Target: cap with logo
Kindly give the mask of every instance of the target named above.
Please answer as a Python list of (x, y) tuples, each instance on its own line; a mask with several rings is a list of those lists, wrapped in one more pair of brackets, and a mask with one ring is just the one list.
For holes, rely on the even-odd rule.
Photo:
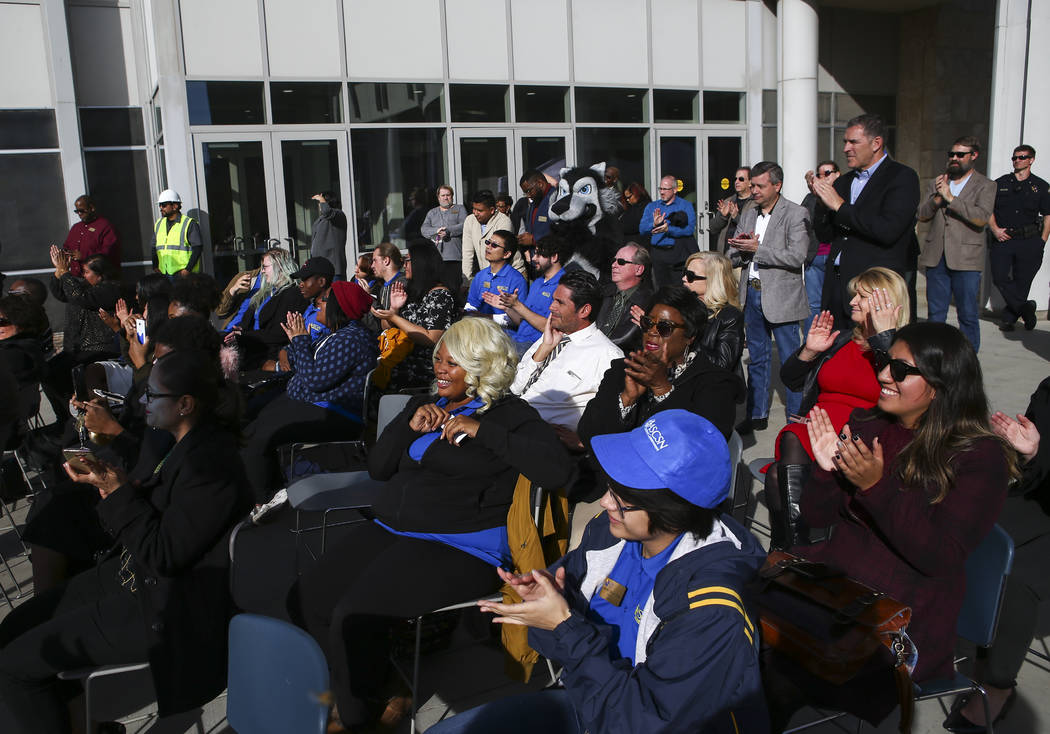
[(327, 277), (330, 284), (334, 278), (335, 271), (333, 263), (325, 257), (318, 256), (309, 258), (297, 271), (291, 274), (291, 278), (304, 279), (318, 275)]
[(711, 510), (727, 498), (732, 469), (726, 439), (710, 421), (694, 413), (679, 408), (656, 413), (641, 426), (629, 432), (596, 436), (591, 441), (592, 451), (603, 469), (612, 480), (626, 487), (641, 490), (666, 488), (694, 505)]

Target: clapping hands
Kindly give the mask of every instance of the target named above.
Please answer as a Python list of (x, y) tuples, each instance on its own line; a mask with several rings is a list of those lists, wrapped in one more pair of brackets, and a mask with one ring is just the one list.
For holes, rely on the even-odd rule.
[(1028, 461), (1035, 457), (1038, 452), (1040, 440), (1040, 434), (1034, 423), (1022, 414), (1018, 414), (1015, 419), (998, 410), (990, 418), (991, 428), (996, 434), (1005, 440)]
[(810, 413), (806, 424), (815, 461), (825, 471), (838, 471), (849, 481), (861, 491), (869, 489), (882, 479), (884, 468), (883, 450), (878, 438), (874, 438), (870, 449), (859, 436), (852, 433), (848, 425), (844, 425), (842, 431), (836, 434), (830, 419), (825, 410), (815, 407)]

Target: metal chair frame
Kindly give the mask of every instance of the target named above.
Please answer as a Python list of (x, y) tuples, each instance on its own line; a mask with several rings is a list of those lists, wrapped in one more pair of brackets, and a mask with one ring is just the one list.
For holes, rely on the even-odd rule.
[[(85, 727), (84, 731), (88, 732), (92, 731), (93, 720), (92, 715), (92, 683), (101, 678), (130, 673), (149, 669), (149, 662), (111, 665), (94, 668), (84, 668), (60, 672), (57, 677), (61, 680), (81, 680), (83, 685), (85, 701)], [(150, 714), (129, 719), (123, 723), (132, 723), (150, 718)]]

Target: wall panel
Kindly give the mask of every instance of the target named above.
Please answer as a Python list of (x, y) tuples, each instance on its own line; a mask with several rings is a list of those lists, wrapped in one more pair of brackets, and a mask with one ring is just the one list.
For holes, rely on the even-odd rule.
[(532, 0), (526, 3), (512, 2), (514, 76), (516, 80), (567, 83), (570, 77), (567, 0)]
[(597, 83), (622, 85), (621, 86), (648, 84), (649, 48), (645, 30), (647, 26), (647, 11), (645, 0), (573, 0), (573, 43), (575, 78), (578, 83)]
[(37, 108), (54, 107), (48, 59), (44, 36), (42, 12), (39, 5), (0, 3), (0, 68), (7, 71), (0, 74), (0, 108)]
[(344, 5), (349, 73), (353, 78), (384, 79), (441, 79), (442, 73), (441, 25), (440, 4), (435, 0), (398, 0), (398, 3), (346, 1)]
[(704, 88), (729, 89), (744, 89), (746, 85), (746, 21), (745, 4), (736, 0), (702, 0), (701, 11), (701, 49), (703, 56), (703, 84)]
[(471, 80), (502, 80), (510, 77), (507, 41), (508, 37), (506, 7), (503, 1), (446, 0), (446, 18), (450, 77)]
[(654, 86), (680, 86), (699, 87), (699, 47), (700, 43), (699, 8), (695, 0), (653, 0), (653, 26), (652, 33)]
[(220, 79), (243, 77), (257, 77), (263, 75), (263, 56), (258, 3), (254, 0), (181, 0), (179, 4), (187, 75)]
[(264, 0), (268, 60), (272, 76), (296, 77), (304, 79), (342, 76), (342, 66), (340, 52), (339, 11), (337, 0), (312, 0), (308, 3), (296, 3), (285, 0)]

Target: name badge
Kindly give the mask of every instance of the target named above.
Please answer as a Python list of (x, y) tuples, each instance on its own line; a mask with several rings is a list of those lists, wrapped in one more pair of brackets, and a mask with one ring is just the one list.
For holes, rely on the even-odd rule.
[(491, 287), (491, 283), (489, 281), (485, 281), (483, 284), (484, 288), (489, 288)]
[(95, 232), (96, 231), (94, 227), (88, 227), (88, 231), (93, 232)]
[(607, 576), (603, 582), (598, 595), (612, 605), (617, 607), (621, 605), (624, 599), (627, 590), (625, 586)]
[(541, 290), (541, 295), (546, 298), (550, 298), (552, 297), (550, 292), (542, 291)]
[(504, 293), (508, 292), (509, 288), (506, 286), (497, 286), (496, 289), (500, 294), (504, 294)]
[(548, 221), (548, 217), (541, 215), (537, 217), (537, 220), (541, 222), (546, 222)]

